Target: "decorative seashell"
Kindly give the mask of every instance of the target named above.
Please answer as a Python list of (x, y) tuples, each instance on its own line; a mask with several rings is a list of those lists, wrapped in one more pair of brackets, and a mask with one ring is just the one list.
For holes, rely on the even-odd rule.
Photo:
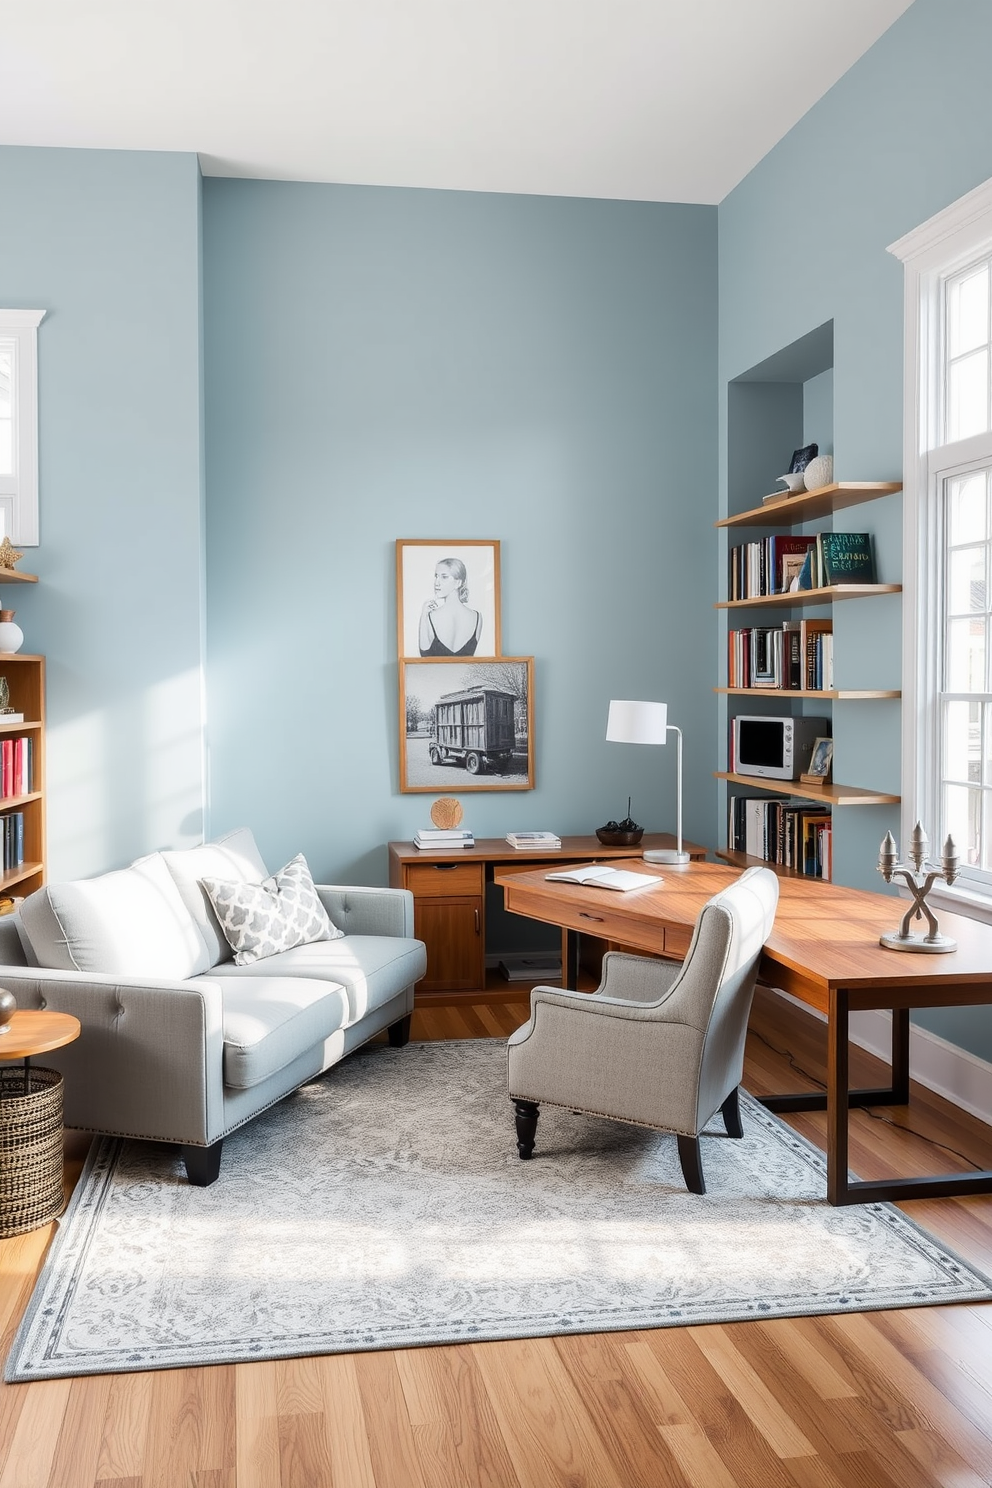
[(804, 471), (804, 482), (806, 490), (813, 490), (831, 484), (833, 480), (833, 457), (829, 455), (820, 455), (811, 460)]

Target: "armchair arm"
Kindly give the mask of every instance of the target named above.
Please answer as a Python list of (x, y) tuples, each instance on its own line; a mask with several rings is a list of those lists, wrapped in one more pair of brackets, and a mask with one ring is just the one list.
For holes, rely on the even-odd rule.
[(594, 995), (601, 1000), (608, 998), (619, 1002), (657, 1003), (669, 994), (682, 969), (682, 961), (667, 961), (620, 952), (608, 952), (603, 959), (602, 982)]
[(367, 886), (315, 885), (318, 895), (332, 923), (347, 934), (376, 935), (412, 938), (414, 934), (414, 899), (410, 890)]
[(140, 978), (125, 982), (111, 975), (7, 966), (0, 969), (1, 982), (12, 991), (20, 1008), (43, 1008), (73, 1014), (83, 1027), (78, 1041), (43, 1056), (44, 1063), (60, 1070), (65, 1075), (65, 1125), (96, 1131), (184, 1143), (209, 1144), (223, 1131), (223, 1010), (221, 986), (205, 979), (189, 983)]

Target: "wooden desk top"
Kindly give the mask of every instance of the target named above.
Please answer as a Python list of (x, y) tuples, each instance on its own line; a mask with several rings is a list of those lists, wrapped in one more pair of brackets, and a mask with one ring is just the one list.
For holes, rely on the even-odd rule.
[[(885, 1007), (951, 1005), (989, 1001), (992, 978), (992, 927), (942, 910), (938, 917), (942, 932), (958, 940), (958, 950), (945, 954), (895, 952), (879, 946), (879, 935), (897, 928), (908, 902), (898, 896), (863, 891), (797, 877), (780, 879), (780, 899), (773, 932), (765, 946), (761, 978), (827, 1012), (832, 988), (865, 991), (864, 1006), (879, 1006), (871, 991), (886, 988)], [(507, 876), (503, 886), (507, 909), (658, 953), (684, 954), (691, 929), (705, 901), (741, 875), (737, 870), (717, 864), (694, 863), (682, 868), (657, 868), (632, 860), (622, 865), (637, 871), (653, 871), (664, 881), (656, 888), (622, 893), (547, 880), (545, 870)]]
[[(632, 857), (648, 849), (675, 848), (676, 836), (670, 833), (646, 833), (637, 848), (605, 846), (594, 835), (562, 837), (562, 848), (516, 849), (502, 838), (477, 839), (473, 847), (417, 849), (409, 840), (391, 841), (388, 846), (391, 859), (401, 863), (457, 860), (513, 863), (540, 862), (557, 858), (564, 863)], [(707, 850), (704, 846), (683, 839), (683, 848), (695, 859), (704, 860)]]
[(0, 1061), (28, 1058), (64, 1046), (79, 1037), (81, 1030), (80, 1021), (72, 1015), (40, 1010), (17, 1010), (11, 1016), (8, 1033), (0, 1034)]

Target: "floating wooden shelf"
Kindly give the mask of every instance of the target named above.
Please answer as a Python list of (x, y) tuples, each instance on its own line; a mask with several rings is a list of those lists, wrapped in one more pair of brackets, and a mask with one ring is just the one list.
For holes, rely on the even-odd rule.
[(757, 866), (768, 868), (779, 876), (794, 878), (804, 878), (819, 882), (814, 875), (807, 875), (794, 868), (768, 861), (759, 857), (736, 850), (717, 848), (714, 854), (717, 858), (737, 867), (746, 868)]
[(804, 590), (726, 601), (717, 601), (714, 607), (718, 609), (733, 609), (763, 607), (792, 607), (810, 604), (825, 603), (897, 593), (902, 592), (902, 586), (894, 584), (846, 584), (808, 590)]
[(757, 789), (776, 795), (794, 796), (813, 801), (821, 801), (832, 806), (861, 806), (899, 803), (901, 799), (899, 795), (828, 783), (821, 787), (809, 786), (799, 782), (777, 780), (716, 771), (715, 778)]
[(8, 584), (13, 582), (20, 583), (38, 583), (38, 577), (34, 575), (12, 569), (0, 567), (0, 584)]
[(795, 496), (785, 495), (780, 499), (764, 503), (759, 507), (716, 521), (715, 527), (794, 525), (808, 520), (828, 516), (837, 511), (902, 491), (902, 482), (841, 482), (832, 484)]
[(723, 695), (784, 698), (795, 698), (857, 700), (897, 699), (901, 697), (901, 690), (807, 689), (787, 689), (714, 687), (713, 692)]

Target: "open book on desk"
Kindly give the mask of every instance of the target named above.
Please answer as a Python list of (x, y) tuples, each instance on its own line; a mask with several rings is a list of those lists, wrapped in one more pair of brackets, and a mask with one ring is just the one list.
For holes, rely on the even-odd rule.
[(612, 868), (601, 864), (594, 864), (587, 867), (582, 867), (545, 874), (547, 880), (575, 882), (586, 886), (604, 888), (624, 892), (662, 883), (664, 879), (659, 875), (650, 875)]

